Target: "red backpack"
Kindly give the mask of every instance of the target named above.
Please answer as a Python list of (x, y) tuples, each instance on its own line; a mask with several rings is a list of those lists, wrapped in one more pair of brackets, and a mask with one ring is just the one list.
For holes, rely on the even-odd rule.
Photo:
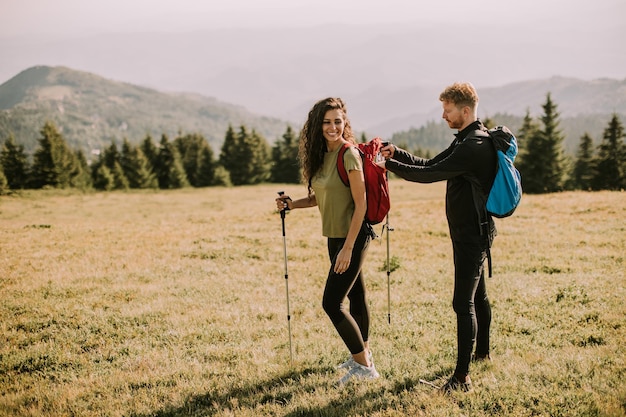
[[(365, 183), (367, 206), (366, 219), (368, 223), (373, 225), (382, 222), (385, 218), (390, 209), (390, 202), (388, 182), (385, 170), (378, 166), (375, 162), (378, 154), (383, 146), (382, 141), (379, 136), (366, 143), (360, 143), (356, 146), (362, 158), (363, 164), (363, 171)], [(349, 186), (348, 172), (346, 170), (344, 164), (344, 155), (346, 150), (354, 145), (347, 143), (342, 146), (339, 152), (337, 162), (337, 167), (340, 178), (345, 185)]]

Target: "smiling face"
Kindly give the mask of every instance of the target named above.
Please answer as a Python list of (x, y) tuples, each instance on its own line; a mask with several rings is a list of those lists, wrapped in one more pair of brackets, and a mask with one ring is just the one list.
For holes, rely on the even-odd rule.
[(333, 148), (342, 139), (345, 126), (345, 116), (342, 110), (336, 109), (326, 111), (322, 124), (322, 132), (329, 148)]

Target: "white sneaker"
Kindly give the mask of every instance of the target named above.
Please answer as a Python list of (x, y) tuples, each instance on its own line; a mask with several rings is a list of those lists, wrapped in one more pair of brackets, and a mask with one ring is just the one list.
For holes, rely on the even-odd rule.
[[(351, 355), (348, 359), (339, 365), (338, 364), (337, 369), (349, 369), (353, 367), (353, 366), (358, 363), (354, 360), (352, 356)], [(370, 350), (368, 354), (368, 361), (373, 365), (374, 363), (372, 351)]]
[(375, 367), (373, 363), (368, 367), (360, 364), (354, 361), (355, 365), (339, 380), (339, 385), (342, 386), (346, 384), (351, 378), (362, 379), (374, 379), (380, 376)]
[(337, 367), (338, 371), (340, 369), (349, 369), (353, 367), (356, 363), (352, 357), (351, 355), (350, 358), (345, 361), (339, 365)]

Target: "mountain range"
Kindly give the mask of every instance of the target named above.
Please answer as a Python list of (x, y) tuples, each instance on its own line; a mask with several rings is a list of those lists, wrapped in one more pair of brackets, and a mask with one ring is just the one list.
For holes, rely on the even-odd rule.
[[(626, 34), (623, 23), (594, 21), (566, 30), (556, 28), (547, 17), (538, 13), (531, 31), (525, 19), (487, 19), (484, 24), (469, 23), (471, 44), (462, 43), (458, 30), (442, 30), (441, 23), (426, 16), (414, 16), (415, 22), (367, 24), (348, 18), (344, 24), (323, 24), (307, 27), (295, 27), (286, 22), (280, 27), (190, 29), (184, 32), (170, 31), (165, 26), (158, 32), (133, 31), (60, 36), (26, 35), (0, 38), (0, 83), (35, 65), (62, 66), (163, 92), (189, 92), (240, 106), (253, 113), (279, 119), (300, 127), (314, 102), (328, 96), (340, 96), (346, 101), (354, 128), (372, 135), (388, 136), (396, 132), (423, 125), (426, 121), (439, 118), (438, 93), (450, 82), (468, 80), (475, 84), (481, 97), (481, 115), (505, 112), (522, 115), (527, 108), (538, 117), (547, 92), (551, 93), (564, 118), (590, 113), (625, 112), (626, 49), (620, 41)], [(610, 8), (597, 4), (596, 8), (604, 13), (620, 13), (617, 3)]]
[(0, 137), (6, 137), (11, 134), (30, 151), (36, 146), (40, 130), (47, 120), (54, 121), (70, 145), (89, 153), (126, 138), (132, 143), (137, 143), (150, 134), (157, 143), (163, 133), (172, 138), (179, 133), (201, 133), (215, 150), (219, 150), (229, 125), (236, 130), (242, 125), (255, 130), (272, 141), (286, 131), (287, 123), (279, 119), (254, 114), (239, 106), (221, 102), (216, 99), (189, 93), (164, 93), (143, 87), (111, 80), (89, 73), (62, 67), (37, 66), (24, 70), (0, 86)]
[[(94, 74), (63, 67), (36, 66), (25, 70), (0, 85), (0, 140), (11, 134), (28, 150), (34, 149), (41, 128), (46, 120), (52, 120), (59, 126), (69, 144), (88, 153), (127, 138), (132, 143), (139, 143), (148, 133), (158, 140), (163, 133), (173, 137), (180, 133), (202, 133), (215, 150), (219, 150), (228, 126), (238, 127), (243, 125), (260, 133), (271, 143), (281, 136), (289, 125), (298, 129), (302, 122), (259, 114), (240, 106), (195, 93), (170, 93), (109, 79)], [(587, 132), (598, 141), (613, 112), (626, 117), (626, 80), (600, 79), (590, 81), (561, 77), (513, 83), (501, 87), (480, 89), (479, 116), (484, 117), (506, 114), (521, 118), (529, 110), (534, 118), (541, 115), (541, 106), (549, 92), (561, 116), (568, 151), (573, 151), (583, 133)], [(348, 105), (354, 129), (369, 136), (388, 136), (441, 118), (437, 90), (416, 87), (390, 91), (385, 89), (364, 91), (353, 99), (354, 105)], [(311, 102), (296, 111), (302, 120), (306, 116)], [(410, 109), (424, 109), (420, 112), (410, 113)]]

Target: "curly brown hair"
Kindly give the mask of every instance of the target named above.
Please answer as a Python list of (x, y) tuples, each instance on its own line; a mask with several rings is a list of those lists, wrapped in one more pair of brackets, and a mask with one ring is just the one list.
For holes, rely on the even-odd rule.
[(478, 104), (479, 98), (475, 88), (470, 82), (456, 82), (445, 89), (440, 95), (439, 100), (443, 102), (450, 102), (455, 104), (459, 108), (467, 106), (474, 110)]
[(302, 170), (304, 182), (307, 184), (309, 196), (313, 195), (311, 185), (313, 177), (317, 174), (322, 167), (324, 160), (324, 156), (327, 150), (326, 146), (326, 142), (323, 135), (323, 122), (326, 112), (330, 110), (341, 110), (345, 124), (343, 134), (343, 139), (356, 144), (350, 122), (347, 116), (347, 109), (344, 101), (340, 98), (330, 97), (319, 101), (313, 106), (309, 112), (308, 117), (300, 133), (299, 152), (298, 157)]

